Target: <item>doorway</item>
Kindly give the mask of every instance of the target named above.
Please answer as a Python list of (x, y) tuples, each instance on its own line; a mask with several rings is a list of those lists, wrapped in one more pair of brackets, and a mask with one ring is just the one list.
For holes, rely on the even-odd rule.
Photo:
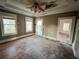
[(75, 17), (65, 17), (63, 18), (59, 18), (58, 21), (58, 26), (57, 39), (58, 40), (65, 43), (72, 44), (72, 40), (74, 27), (74, 21), (75, 23), (74, 19), (75, 21)]
[(43, 19), (39, 18), (37, 19), (36, 20), (36, 35), (41, 36), (43, 36)]

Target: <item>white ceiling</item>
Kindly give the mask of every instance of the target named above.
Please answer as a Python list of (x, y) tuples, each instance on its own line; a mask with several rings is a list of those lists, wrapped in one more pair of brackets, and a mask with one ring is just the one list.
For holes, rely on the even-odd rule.
[[(78, 1), (70, 0), (57, 0), (56, 5), (57, 3), (57, 6), (49, 9), (44, 12), (39, 13), (35, 13), (28, 8), (26, 7), (29, 5), (26, 5), (29, 0), (20, 0), (26, 2), (25, 4), (21, 3), (22, 2), (18, 2), (15, 0), (0, 0), (0, 5), (4, 6), (5, 8), (5, 9), (15, 12), (19, 13), (30, 16), (38, 17), (52, 14), (62, 13), (66, 12), (79, 10), (79, 0)], [(54, 0), (38, 0), (41, 1), (46, 1), (49, 2)], [(29, 3), (28, 2), (28, 4), (29, 4)], [(30, 5), (31, 5), (31, 4), (30, 3)]]

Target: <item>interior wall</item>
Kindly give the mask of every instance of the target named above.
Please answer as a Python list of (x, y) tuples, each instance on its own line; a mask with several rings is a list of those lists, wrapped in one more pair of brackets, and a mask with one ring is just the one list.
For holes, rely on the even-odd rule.
[[(3, 39), (1, 40), (6, 39), (7, 39), (18, 36), (29, 34), (29, 33), (26, 33), (26, 29), (25, 25), (26, 27), (25, 21), (25, 17), (29, 17), (21, 14), (13, 14), (16, 15), (16, 22), (17, 20), (16, 25), (17, 30), (16, 28), (17, 31), (17, 34), (14, 35), (2, 36), (2, 32), (1, 28), (2, 30), (1, 26), (2, 20), (1, 22), (2, 18), (1, 18), (3, 15), (14, 16), (12, 14), (14, 13), (5, 12), (1, 12), (0, 14), (0, 40)], [(34, 20), (33, 21), (33, 32), (30, 33), (35, 33), (34, 32)], [(35, 19), (33, 17), (31, 18)], [(12, 15), (9, 15), (10, 14)]]
[(36, 29), (35, 24), (36, 26), (35, 22), (35, 19), (37, 18), (33, 17), (33, 33), (35, 33)]
[(51, 16), (47, 16), (43, 17), (44, 25), (44, 35), (49, 37), (56, 38), (57, 32), (57, 21), (58, 23), (57, 17), (54, 16), (54, 18), (51, 14)]
[(57, 14), (46, 16), (40, 17), (38, 17), (43, 19), (44, 27), (44, 36), (48, 37), (52, 39), (56, 39), (57, 38), (57, 34), (58, 24), (58, 18), (62, 17), (60, 18), (65, 17), (69, 17), (76, 16), (77, 15), (77, 11), (72, 11), (74, 12), (69, 12), (65, 13)]
[(1, 16), (0, 18), (0, 40), (1, 38), (2, 33), (1, 30)]
[(18, 14), (17, 17), (17, 29), (18, 35), (22, 35), (26, 33), (25, 22), (25, 16), (20, 14)]
[[(21, 14), (17, 14), (17, 29), (18, 35), (21, 35), (30, 34), (26, 32), (26, 23), (25, 19), (28, 19), (26, 18), (27, 16)], [(34, 27), (35, 23), (35, 18), (31, 17), (33, 18), (33, 31), (29, 33), (34, 33), (35, 31), (35, 25)]]

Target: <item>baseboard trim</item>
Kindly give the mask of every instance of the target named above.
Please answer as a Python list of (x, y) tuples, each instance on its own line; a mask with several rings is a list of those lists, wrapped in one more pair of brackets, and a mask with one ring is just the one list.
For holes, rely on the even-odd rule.
[(12, 41), (17, 40), (23, 38), (34, 35), (34, 33), (30, 34), (29, 34), (16, 37), (4, 40), (2, 40), (1, 39), (0, 44)]
[(51, 40), (56, 40), (56, 38), (48, 36), (43, 35), (43, 37), (47, 38)]

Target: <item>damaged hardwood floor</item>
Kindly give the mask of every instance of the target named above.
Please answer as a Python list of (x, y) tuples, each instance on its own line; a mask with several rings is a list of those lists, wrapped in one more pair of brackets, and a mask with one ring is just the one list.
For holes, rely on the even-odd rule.
[(32, 37), (27, 37), (22, 39), (10, 42), (3, 44), (0, 45), (0, 59), (75, 59), (71, 48), (69, 46), (62, 44), (59, 42), (48, 40), (47, 40), (44, 38), (36, 36), (30, 36)]

